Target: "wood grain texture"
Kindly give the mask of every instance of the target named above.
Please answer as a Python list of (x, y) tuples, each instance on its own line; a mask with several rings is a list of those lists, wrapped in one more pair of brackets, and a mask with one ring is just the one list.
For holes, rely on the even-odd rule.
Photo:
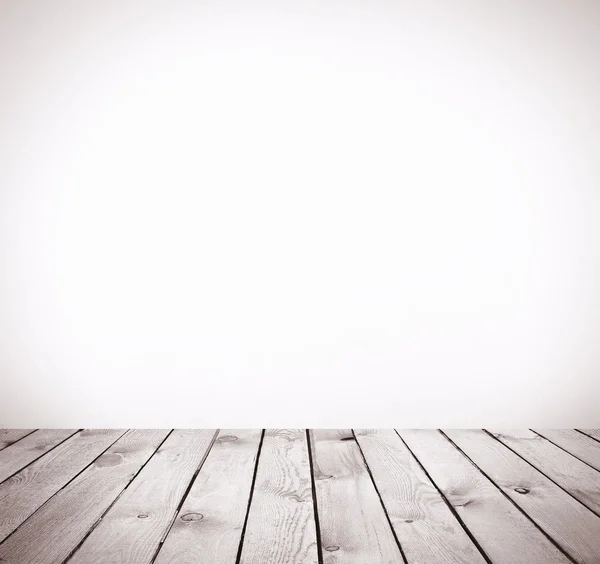
[(571, 429), (534, 429), (534, 432), (542, 436), (583, 461), (600, 471), (600, 442), (599, 442), (588, 436)]
[(147, 564), (151, 562), (172, 522), (184, 494), (203, 461), (215, 435), (215, 430), (174, 430), (111, 508), (71, 558), (70, 564)]
[(403, 558), (358, 446), (350, 430), (315, 430), (311, 431), (314, 475), (324, 564), (342, 563), (347, 564), (380, 564), (403, 563)]
[(579, 429), (578, 431), (585, 434), (598, 441), (600, 441), (600, 429)]
[(79, 432), (7, 480), (0, 484), (0, 541), (2, 541), (51, 497), (63, 487), (123, 434), (125, 430), (89, 430)]
[(0, 546), (0, 562), (12, 564), (62, 564), (149, 458), (167, 434), (166, 430), (131, 430), (124, 435), (72, 481), (34, 514)]
[(492, 479), (497, 486), (532, 518), (562, 549), (579, 563), (596, 564), (600, 561), (600, 518), (587, 509), (580, 503), (502, 444), (483, 431), (477, 430), (461, 431), (449, 430), (445, 433)]
[(228, 429), (221, 430), (174, 523), (158, 555), (155, 564), (235, 564), (244, 523), (246, 517), (261, 436), (261, 430), (246, 430)]
[(2, 482), (32, 462), (36, 460), (63, 441), (77, 432), (76, 429), (68, 430), (52, 429), (50, 430), (40, 430), (28, 435), (4, 449), (0, 453), (0, 482)]
[(0, 564), (402, 564), (562, 564), (568, 562), (600, 564), (600, 515), (592, 509), (600, 488), (599, 441), (577, 430), (497, 431), (440, 431), (328, 430), (312, 431), (308, 442), (305, 430), (223, 430), (216, 437), (213, 431), (124, 430), (41, 430), (25, 434), (0, 452)]
[(465, 524), (489, 558), (495, 564), (544, 564), (569, 562), (568, 558), (554, 546), (512, 502), (506, 497), (460, 452), (439, 431), (429, 430), (399, 430), (398, 432), (421, 463), (429, 475)]
[(247, 523), (241, 556), (240, 564), (318, 564), (318, 557), (309, 460), (306, 433), (302, 430), (266, 430), (263, 442), (257, 472), (255, 485)]
[(416, 460), (394, 430), (355, 430), (356, 437), (373, 477), (408, 563), (449, 564), (484, 564), (485, 560)]
[(35, 430), (33, 429), (0, 429), (0, 450), (4, 450), (3, 449), (31, 433)]
[(508, 446), (535, 467), (567, 491), (578, 500), (596, 513), (600, 515), (600, 473), (531, 430), (490, 430), (500, 441)]

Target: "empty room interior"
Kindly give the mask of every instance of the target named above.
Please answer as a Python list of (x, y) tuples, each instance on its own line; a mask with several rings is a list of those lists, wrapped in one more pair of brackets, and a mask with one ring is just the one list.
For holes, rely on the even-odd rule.
[(0, 564), (600, 564), (600, 2), (590, 0), (0, 0)]

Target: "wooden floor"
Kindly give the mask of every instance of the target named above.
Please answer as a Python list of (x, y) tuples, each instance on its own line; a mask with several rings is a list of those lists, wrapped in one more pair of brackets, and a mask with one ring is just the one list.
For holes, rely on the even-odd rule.
[(0, 562), (15, 564), (199, 564), (203, 563), (234, 564), (334, 564), (451, 563), (546, 564), (574, 562), (600, 564), (600, 430), (310, 430), (14, 430), (0, 429)]

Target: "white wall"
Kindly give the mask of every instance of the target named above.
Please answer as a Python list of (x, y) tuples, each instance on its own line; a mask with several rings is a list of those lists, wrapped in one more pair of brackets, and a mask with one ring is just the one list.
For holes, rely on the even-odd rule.
[(372, 426), (599, 426), (600, 238), (600, 3), (581, 1), (343, 1), (42, 1), (2, 0), (0, 14), (0, 426)]

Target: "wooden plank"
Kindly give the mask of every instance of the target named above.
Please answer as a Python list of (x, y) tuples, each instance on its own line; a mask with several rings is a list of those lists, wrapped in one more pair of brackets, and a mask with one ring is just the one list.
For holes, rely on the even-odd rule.
[(247, 510), (261, 437), (261, 430), (235, 430), (230, 429), (221, 431), (187, 497), (158, 555), (155, 564), (235, 564)]
[(160, 543), (172, 523), (183, 496), (211, 446), (215, 435), (215, 430), (176, 430), (171, 434), (103, 518), (75, 553), (68, 564), (146, 564), (151, 562), (157, 551)]
[(77, 432), (76, 429), (69, 430), (53, 429), (48, 430), (38, 430), (31, 434), (12, 444), (0, 452), (0, 482), (2, 482), (32, 462), (36, 460), (53, 448)]
[(4, 564), (62, 564), (149, 458), (151, 457), (168, 432), (164, 430), (130, 430), (123, 436), (64, 488), (51, 499), (0, 545), (0, 561)]
[(44, 503), (55, 494), (122, 435), (125, 430), (88, 430), (79, 432), (7, 480), (0, 484), (0, 542), (4, 539)]
[(402, 563), (403, 559), (392, 529), (351, 430), (313, 430), (311, 435), (316, 496), (324, 560), (325, 564), (341, 563), (348, 564), (381, 564)]
[(564, 489), (594, 512), (600, 514), (600, 476), (597, 471), (534, 432), (529, 430), (490, 430), (491, 433)]
[(267, 430), (264, 436), (252, 500), (248, 516), (240, 563), (245, 564), (317, 564), (318, 556), (310, 471), (306, 433), (302, 430), (286, 430)]
[(593, 513), (538, 471), (502, 444), (483, 431), (479, 430), (461, 431), (444, 431), (498, 487), (520, 507), (566, 552), (579, 563), (596, 564), (600, 561), (600, 518)]
[(429, 564), (484, 564), (485, 560), (414, 457), (394, 430), (355, 430), (355, 434), (402, 548), (408, 564), (425, 562)]
[(585, 434), (598, 441), (600, 441), (600, 429), (579, 429), (578, 431)]
[(0, 429), (0, 450), (3, 449), (31, 433), (35, 431), (35, 429)]
[(527, 517), (484, 476), (478, 468), (474, 465), (439, 432), (432, 430), (403, 430), (399, 433), (489, 558), (495, 564), (538, 564), (565, 563), (570, 561)]
[(572, 429), (534, 429), (535, 432), (582, 460), (596, 469), (600, 471), (600, 442), (589, 437)]

